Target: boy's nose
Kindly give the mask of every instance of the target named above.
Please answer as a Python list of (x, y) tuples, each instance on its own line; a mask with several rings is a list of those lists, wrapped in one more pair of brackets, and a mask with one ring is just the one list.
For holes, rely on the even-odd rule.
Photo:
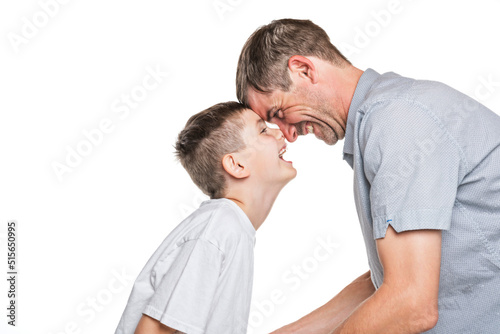
[(273, 134), (277, 140), (280, 140), (285, 138), (285, 137), (281, 130), (279, 129), (273, 129)]

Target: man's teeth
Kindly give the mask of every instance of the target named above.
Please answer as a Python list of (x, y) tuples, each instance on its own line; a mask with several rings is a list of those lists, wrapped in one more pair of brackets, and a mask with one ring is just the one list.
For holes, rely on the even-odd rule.
[(282, 158), (283, 154), (287, 151), (286, 150), (285, 148), (282, 148), (279, 153), (279, 158)]
[(306, 127), (306, 129), (309, 134), (313, 134), (314, 133), (314, 129), (312, 125), (310, 124), (309, 123)]

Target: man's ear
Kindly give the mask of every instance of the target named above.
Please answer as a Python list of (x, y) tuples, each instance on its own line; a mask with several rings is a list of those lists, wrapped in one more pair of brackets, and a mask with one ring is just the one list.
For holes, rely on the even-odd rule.
[(226, 172), (233, 177), (239, 179), (245, 178), (251, 175), (250, 174), (250, 173), (247, 167), (246, 169), (244, 165), (241, 161), (238, 160), (236, 155), (231, 153), (232, 154), (227, 154), (223, 157), (222, 162), (223, 167)]
[(288, 67), (291, 72), (293, 77), (294, 74), (304, 79), (309, 79), (313, 84), (317, 83), (318, 78), (318, 74), (314, 65), (312, 61), (306, 57), (298, 55), (293, 55), (295, 56), (290, 57), (288, 61)]

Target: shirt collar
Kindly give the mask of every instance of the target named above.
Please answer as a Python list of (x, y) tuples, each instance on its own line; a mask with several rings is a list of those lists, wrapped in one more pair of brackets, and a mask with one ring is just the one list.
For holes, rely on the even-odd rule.
[(236, 211), (243, 221), (242, 227), (245, 232), (255, 241), (256, 230), (248, 217), (242, 209), (234, 202), (233, 201), (226, 198), (219, 198), (217, 199), (210, 199), (202, 202), (200, 206), (204, 206), (210, 204), (216, 203), (218, 202), (222, 202), (226, 203)]
[(344, 144), (343, 151), (344, 155), (347, 154), (353, 155), (354, 149), (354, 127), (357, 113), (362, 104), (365, 100), (368, 93), (370, 89), (373, 84), (378, 78), (381, 75), (372, 69), (367, 69), (361, 76), (356, 87), (350, 106), (348, 113), (348, 117), (346, 127)]

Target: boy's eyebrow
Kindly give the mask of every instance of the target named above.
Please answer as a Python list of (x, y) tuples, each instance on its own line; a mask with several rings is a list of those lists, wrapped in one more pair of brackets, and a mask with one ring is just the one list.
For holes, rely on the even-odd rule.
[(257, 127), (259, 124), (260, 123), (264, 123), (265, 125), (265, 120), (263, 120), (263, 119), (259, 117), (259, 118), (256, 122)]

